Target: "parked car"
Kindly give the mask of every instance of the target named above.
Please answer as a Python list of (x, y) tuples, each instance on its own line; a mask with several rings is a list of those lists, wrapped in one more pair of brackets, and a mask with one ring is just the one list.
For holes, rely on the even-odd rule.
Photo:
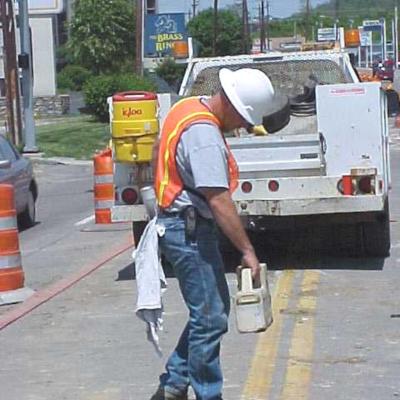
[(13, 185), (15, 189), (15, 197), (16, 209), (18, 216), (18, 221), (21, 227), (29, 227), (35, 225), (36, 203), (38, 192), (37, 184), (34, 177), (32, 164), (29, 160), (21, 156), (17, 149), (2, 135), (0, 135), (0, 183), (8, 183)]

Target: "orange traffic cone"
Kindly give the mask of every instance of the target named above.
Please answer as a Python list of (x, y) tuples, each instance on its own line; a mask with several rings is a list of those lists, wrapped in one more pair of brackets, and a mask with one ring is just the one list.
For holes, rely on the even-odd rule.
[(113, 171), (113, 165), (111, 149), (107, 149), (102, 152), (94, 156), (94, 190), (95, 212), (95, 222), (98, 224), (108, 224), (112, 222), (111, 217), (111, 209), (114, 205), (114, 200), (115, 194), (114, 194)]
[(22, 268), (21, 257), (19, 246), (18, 230), (15, 206), (14, 189), (12, 185), (2, 184), (0, 186), (0, 305), (6, 304), (17, 303), (23, 301), (34, 293), (30, 288), (24, 288), (24, 273)]

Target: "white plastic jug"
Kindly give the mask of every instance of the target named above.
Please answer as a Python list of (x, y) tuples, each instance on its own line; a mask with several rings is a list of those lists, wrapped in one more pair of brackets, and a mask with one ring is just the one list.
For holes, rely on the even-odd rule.
[(157, 206), (156, 196), (154, 188), (151, 186), (145, 186), (140, 189), (140, 193), (146, 210), (151, 220), (156, 214)]
[(234, 306), (236, 317), (237, 328), (239, 332), (244, 333), (265, 331), (271, 324), (273, 320), (271, 305), (271, 298), (267, 281), (266, 264), (260, 264), (261, 268), (260, 276), (261, 286), (257, 288), (254, 287), (250, 268), (244, 268), (239, 266), (237, 270), (238, 284), (238, 291), (234, 298)]

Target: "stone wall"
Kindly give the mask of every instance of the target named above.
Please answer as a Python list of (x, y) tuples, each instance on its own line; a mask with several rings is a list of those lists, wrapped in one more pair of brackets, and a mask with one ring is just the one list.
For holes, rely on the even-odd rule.
[[(61, 116), (69, 113), (70, 109), (70, 96), (66, 94), (61, 95), (40, 97), (34, 97), (34, 116), (38, 117)], [(0, 120), (6, 120), (6, 101), (4, 97), (0, 97)], [(22, 106), (22, 97), (21, 99), (21, 108)]]

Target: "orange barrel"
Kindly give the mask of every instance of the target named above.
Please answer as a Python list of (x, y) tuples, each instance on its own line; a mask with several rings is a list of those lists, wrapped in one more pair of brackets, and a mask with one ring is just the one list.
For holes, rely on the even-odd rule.
[(187, 58), (188, 56), (188, 42), (186, 41), (177, 41), (173, 42), (173, 50), (172, 50), (174, 58), (179, 58), (177, 59), (183, 58)]
[(360, 34), (358, 29), (350, 29), (345, 31), (345, 47), (351, 48), (360, 46)]
[(112, 122), (111, 126), (112, 132), (112, 139), (114, 151), (114, 159), (119, 162), (136, 163), (147, 162), (151, 161), (152, 155), (152, 146), (158, 135), (159, 127), (157, 115), (158, 107), (157, 97), (156, 93), (139, 91), (128, 91), (126, 92), (117, 93), (113, 96), (112, 113)]
[(111, 208), (113, 207), (115, 195), (114, 193), (113, 172), (113, 162), (111, 149), (107, 149), (102, 152), (94, 156), (93, 160), (94, 162), (94, 191), (95, 213), (95, 222), (99, 224), (106, 224), (111, 223)]
[(21, 256), (19, 246), (18, 230), (15, 205), (14, 189), (12, 185), (2, 184), (0, 186), (0, 292), (14, 290), (22, 288), (24, 285), (24, 273), (22, 267)]

